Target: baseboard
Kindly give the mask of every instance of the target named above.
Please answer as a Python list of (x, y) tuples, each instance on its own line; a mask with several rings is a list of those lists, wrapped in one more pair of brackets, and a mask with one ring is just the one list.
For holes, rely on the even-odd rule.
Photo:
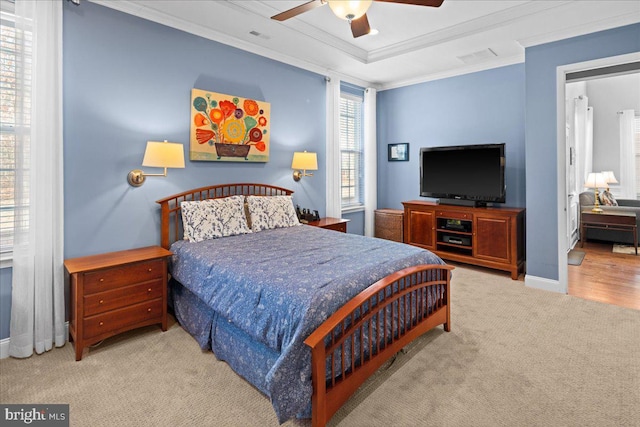
[(559, 281), (530, 275), (525, 275), (525, 286), (543, 290), (551, 291), (559, 293), (565, 293)]
[[(1, 340), (0, 341), (0, 359), (4, 359), (9, 357), (9, 350), (10, 338), (6, 338)], [(68, 341), (69, 333), (69, 321), (65, 322), (65, 332), (64, 330), (65, 337), (65, 341)]]

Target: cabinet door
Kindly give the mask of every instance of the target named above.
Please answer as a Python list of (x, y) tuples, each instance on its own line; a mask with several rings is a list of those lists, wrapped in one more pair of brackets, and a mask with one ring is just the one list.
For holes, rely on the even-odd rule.
[(511, 257), (510, 245), (511, 239), (511, 218), (498, 216), (483, 216), (481, 213), (474, 215), (474, 257), (487, 260), (501, 262), (511, 262)]
[(420, 246), (429, 249), (435, 249), (435, 211), (415, 211), (411, 210), (409, 214), (408, 243)]

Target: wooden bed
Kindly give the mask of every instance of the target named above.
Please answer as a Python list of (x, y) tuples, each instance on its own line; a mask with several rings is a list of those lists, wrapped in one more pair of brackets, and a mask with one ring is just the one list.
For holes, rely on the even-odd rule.
[[(417, 265), (396, 272), (374, 283), (345, 304), (318, 327), (304, 342), (311, 349), (312, 385), (312, 426), (323, 426), (370, 375), (374, 373), (382, 364), (413, 340), (430, 329), (442, 324), (445, 331), (450, 331), (450, 280), (452, 267), (445, 265)], [(180, 211), (180, 202), (220, 198), (236, 195), (291, 195), (293, 191), (279, 187), (263, 184), (240, 183), (209, 186), (183, 192), (157, 201), (161, 206), (161, 245), (168, 250), (173, 242), (182, 238), (182, 225)], [(390, 325), (390, 333), (387, 327), (378, 328), (377, 324)], [(431, 308), (427, 309), (427, 300), (431, 302)], [(354, 345), (358, 342), (369, 345)]]

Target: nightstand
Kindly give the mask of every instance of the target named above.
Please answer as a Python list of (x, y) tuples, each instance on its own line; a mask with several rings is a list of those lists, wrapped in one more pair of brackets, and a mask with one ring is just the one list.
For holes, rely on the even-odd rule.
[(163, 331), (167, 331), (167, 258), (173, 254), (169, 251), (157, 246), (108, 253), (65, 260), (65, 268), (70, 276), (71, 295), (70, 332), (74, 342), (76, 361), (81, 360), (84, 348), (112, 336), (140, 327), (159, 323)]
[(351, 220), (347, 219), (335, 218), (329, 217), (325, 217), (327, 218), (322, 218), (317, 221), (312, 221), (307, 224), (308, 225), (314, 226), (346, 233), (347, 229), (347, 223)]

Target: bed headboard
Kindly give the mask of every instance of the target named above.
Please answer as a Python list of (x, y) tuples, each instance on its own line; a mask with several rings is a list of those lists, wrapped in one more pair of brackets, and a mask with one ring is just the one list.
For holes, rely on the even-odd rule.
[(167, 250), (172, 243), (181, 238), (182, 232), (182, 224), (180, 212), (180, 203), (183, 201), (194, 201), (220, 198), (237, 195), (252, 195), (265, 196), (290, 195), (294, 192), (287, 189), (266, 184), (240, 183), (233, 184), (222, 184), (198, 188), (173, 195), (157, 201), (161, 206), (161, 246)]

